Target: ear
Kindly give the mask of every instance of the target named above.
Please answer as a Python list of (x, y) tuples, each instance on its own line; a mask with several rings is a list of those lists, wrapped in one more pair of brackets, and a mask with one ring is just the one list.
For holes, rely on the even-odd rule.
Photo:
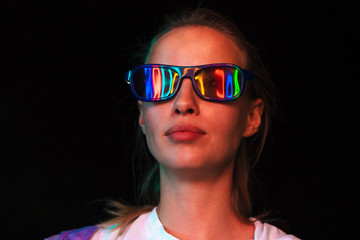
[(264, 105), (263, 101), (262, 99), (258, 99), (256, 100), (251, 102), (249, 110), (247, 114), (247, 122), (245, 130), (243, 133), (243, 137), (249, 137), (255, 134), (258, 130), (261, 124), (261, 119), (263, 111)]
[(138, 100), (138, 104), (139, 112), (140, 113), (139, 116), (139, 125), (144, 135), (145, 135), (145, 127), (143, 113), (143, 102)]

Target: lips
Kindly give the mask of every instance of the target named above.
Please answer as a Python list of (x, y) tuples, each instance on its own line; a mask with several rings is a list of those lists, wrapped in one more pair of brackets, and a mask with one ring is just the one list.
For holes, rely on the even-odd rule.
[(165, 135), (169, 137), (172, 141), (177, 142), (183, 142), (192, 141), (197, 139), (207, 134), (206, 133), (206, 132), (199, 128), (192, 125), (189, 125), (181, 124), (179, 125), (175, 125), (168, 129), (165, 133)]

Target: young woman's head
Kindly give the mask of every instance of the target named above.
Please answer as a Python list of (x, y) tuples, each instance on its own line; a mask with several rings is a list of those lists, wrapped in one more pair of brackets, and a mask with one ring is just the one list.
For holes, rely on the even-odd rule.
[(144, 64), (159, 64), (177, 66), (198, 66), (219, 63), (230, 63), (254, 73), (256, 80), (247, 82), (243, 94), (234, 101), (218, 102), (204, 100), (195, 89), (191, 77), (184, 77), (175, 96), (168, 100), (157, 102), (145, 102), (139, 101), (139, 124), (141, 131), (145, 136), (140, 135), (139, 141), (146, 139), (148, 149), (138, 150), (148, 152), (157, 160), (142, 186), (141, 204), (157, 204), (159, 200), (159, 165), (162, 170), (172, 174), (179, 174), (193, 179), (198, 178), (213, 178), (220, 174), (230, 171), (232, 176), (232, 206), (239, 217), (246, 220), (252, 215), (251, 201), (248, 188), (249, 174), (251, 168), (260, 156), (268, 130), (275, 104), (271, 83), (254, 49), (247, 41), (235, 25), (227, 19), (210, 10), (202, 9), (187, 11), (168, 19), (162, 31), (154, 37), (145, 57)]
[[(139, 123), (146, 137), (148, 146), (152, 154), (161, 165), (176, 172), (194, 173), (194, 177), (206, 177), (201, 175), (217, 174), (234, 161), (237, 150), (239, 148), (242, 137), (249, 137), (256, 133), (261, 123), (261, 117), (263, 106), (261, 98), (252, 102), (245, 94), (233, 101), (225, 102), (217, 102), (207, 101), (199, 97), (194, 89), (191, 78), (184, 77), (177, 93), (172, 99), (159, 102), (143, 102), (139, 101), (140, 111)], [(245, 53), (240, 49), (227, 37), (218, 31), (205, 26), (182, 26), (168, 32), (155, 42), (148, 56), (146, 63), (157, 64), (163, 64), (175, 66), (196, 66), (217, 63), (232, 63), (246, 69), (246, 60)], [(219, 68), (213, 71), (223, 71)], [(214, 76), (204, 76), (208, 78)]]

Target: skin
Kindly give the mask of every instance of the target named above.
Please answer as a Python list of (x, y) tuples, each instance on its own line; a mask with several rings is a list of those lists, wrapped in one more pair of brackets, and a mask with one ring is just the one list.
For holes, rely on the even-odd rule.
[[(234, 101), (223, 103), (218, 103), (206, 101), (200, 98), (194, 90), (190, 79), (183, 79), (182, 84), (176, 96), (170, 100), (158, 103), (138, 102), (140, 112), (139, 123), (146, 138), (150, 151), (160, 164), (161, 198), (157, 209), (159, 217), (165, 228), (169, 233), (180, 239), (250, 239), (254, 237), (254, 226), (246, 224), (237, 218), (231, 207), (231, 184), (233, 173), (234, 159), (242, 138), (251, 136), (256, 133), (261, 123), (261, 116), (263, 109), (263, 102), (260, 98), (252, 102), (246, 97), (246, 93)], [(153, 46), (147, 59), (147, 63), (164, 64), (182, 66), (191, 66), (215, 63), (233, 63), (246, 69), (246, 54), (233, 43), (228, 37), (213, 29), (202, 26), (188, 26), (175, 29), (161, 37)], [(165, 133), (168, 129), (177, 124), (189, 124), (202, 130), (206, 133), (191, 141), (173, 141)]]

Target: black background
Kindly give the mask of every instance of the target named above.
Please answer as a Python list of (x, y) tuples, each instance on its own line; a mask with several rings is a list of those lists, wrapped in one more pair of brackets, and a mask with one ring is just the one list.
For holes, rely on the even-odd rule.
[[(131, 164), (133, 129), (136, 113), (133, 108), (135, 101), (129, 94), (129, 87), (122, 81), (124, 72), (140, 64), (130, 61), (132, 52), (138, 48), (136, 43), (149, 40), (163, 19), (163, 15), (187, 7), (198, 7), (198, 1), (75, 1), (13, 2), (2, 6), (1, 55), (2, 60), (0, 136), (1, 146), (1, 217), (6, 223), (1, 239), (40, 239), (66, 230), (94, 224), (104, 218), (104, 200), (121, 198), (132, 202), (134, 191)], [(202, 6), (211, 8), (233, 18), (249, 39), (261, 50), (264, 62), (277, 86), (280, 112), (259, 167), (263, 173), (263, 187), (266, 198), (274, 213), (289, 223), (293, 234), (305, 239), (348, 239), (358, 232), (355, 222), (358, 214), (358, 135), (358, 64), (354, 54), (357, 29), (355, 5), (344, 1), (229, 1), (207, 0)]]

